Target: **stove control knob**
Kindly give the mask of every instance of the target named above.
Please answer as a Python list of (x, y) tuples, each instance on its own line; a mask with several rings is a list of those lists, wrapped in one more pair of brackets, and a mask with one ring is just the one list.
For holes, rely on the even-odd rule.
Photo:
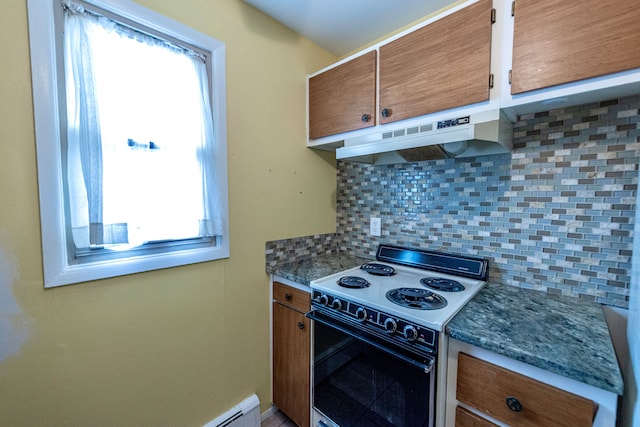
[(357, 309), (355, 314), (357, 319), (361, 321), (365, 321), (366, 320), (368, 316), (367, 311), (363, 308), (362, 307)]
[(337, 298), (333, 300), (332, 304), (332, 308), (337, 311), (341, 311), (342, 307), (342, 302), (338, 299)]
[(397, 329), (397, 324), (395, 320), (391, 318), (387, 318), (384, 322), (384, 327), (387, 333), (394, 333)]
[(319, 298), (319, 301), (321, 305), (327, 306), (329, 302), (329, 299), (327, 295), (325, 294), (321, 294)]
[(403, 331), (405, 338), (409, 341), (415, 341), (418, 337), (418, 332), (417, 330), (414, 326), (410, 325), (406, 325)]

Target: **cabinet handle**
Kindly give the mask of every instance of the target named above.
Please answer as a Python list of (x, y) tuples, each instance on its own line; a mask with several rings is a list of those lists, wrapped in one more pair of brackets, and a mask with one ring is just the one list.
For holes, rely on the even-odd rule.
[(521, 412), (523, 408), (522, 404), (521, 404), (517, 398), (513, 397), (507, 397), (506, 400), (506, 404), (509, 408), (511, 410), (514, 412)]
[(371, 119), (371, 115), (367, 114), (363, 114), (361, 117), (361, 121), (365, 123), (369, 122)]
[(289, 303), (292, 299), (292, 295), (288, 293), (286, 293), (284, 297), (286, 301), (289, 301)]
[(392, 113), (392, 110), (386, 108), (381, 111), (381, 115), (386, 118), (386, 117), (390, 117)]
[(298, 328), (301, 330), (303, 330), (305, 326), (303, 322), (301, 321), (299, 322), (298, 323)]

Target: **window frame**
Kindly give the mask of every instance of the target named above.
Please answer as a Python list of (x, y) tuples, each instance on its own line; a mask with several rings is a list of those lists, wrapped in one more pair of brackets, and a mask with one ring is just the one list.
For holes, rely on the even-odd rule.
[(28, 0), (27, 4), (31, 58), (32, 82), (41, 226), (44, 284), (46, 288), (220, 259), (229, 258), (229, 244), (226, 107), (225, 47), (224, 43), (146, 8), (127, 0), (81, 0), (88, 4), (166, 36), (205, 51), (210, 59), (210, 98), (214, 125), (216, 182), (223, 218), (223, 235), (216, 238), (215, 245), (203, 247), (197, 245), (176, 249), (176, 245), (167, 245), (167, 251), (158, 251), (157, 247), (150, 251), (139, 250), (124, 254), (123, 258), (98, 260), (89, 262), (72, 262), (75, 250), (66, 221), (68, 211), (64, 196), (62, 125), (65, 115), (63, 99), (65, 95), (62, 70), (58, 59), (62, 52), (58, 37), (61, 32), (55, 14), (61, 10), (60, 0)]

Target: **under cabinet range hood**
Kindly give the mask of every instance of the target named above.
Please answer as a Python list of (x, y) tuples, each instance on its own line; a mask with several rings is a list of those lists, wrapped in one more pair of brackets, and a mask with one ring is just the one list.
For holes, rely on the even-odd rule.
[(344, 140), (344, 146), (336, 150), (336, 159), (380, 165), (421, 161), (448, 158), (469, 157), (508, 153), (512, 148), (512, 124), (500, 110), (494, 110), (432, 122), (414, 123), (409, 126), (385, 130), (384, 125), (378, 133)]

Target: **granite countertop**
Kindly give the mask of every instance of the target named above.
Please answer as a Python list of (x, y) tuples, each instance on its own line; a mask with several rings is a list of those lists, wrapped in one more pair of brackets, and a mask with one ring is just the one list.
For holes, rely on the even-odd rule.
[(623, 391), (623, 382), (601, 305), (565, 296), (561, 296), (499, 284), (488, 284), (446, 325), (445, 332), (453, 338), (578, 381), (621, 395)]
[[(623, 391), (622, 379), (602, 308), (600, 304), (580, 300), (576, 298), (548, 294), (543, 292), (496, 284), (488, 284), (446, 325), (445, 332), (456, 339), (575, 380), (621, 395)], [(299, 261), (280, 264), (267, 268), (267, 272), (306, 286), (313, 280), (362, 264), (371, 260), (352, 256), (334, 254), (317, 256)]]
[(267, 272), (295, 282), (302, 285), (309, 286), (311, 280), (320, 278), (372, 261), (369, 259), (347, 255), (332, 254), (330, 255), (320, 255), (294, 262), (286, 263), (282, 263), (272, 267), (267, 267)]

